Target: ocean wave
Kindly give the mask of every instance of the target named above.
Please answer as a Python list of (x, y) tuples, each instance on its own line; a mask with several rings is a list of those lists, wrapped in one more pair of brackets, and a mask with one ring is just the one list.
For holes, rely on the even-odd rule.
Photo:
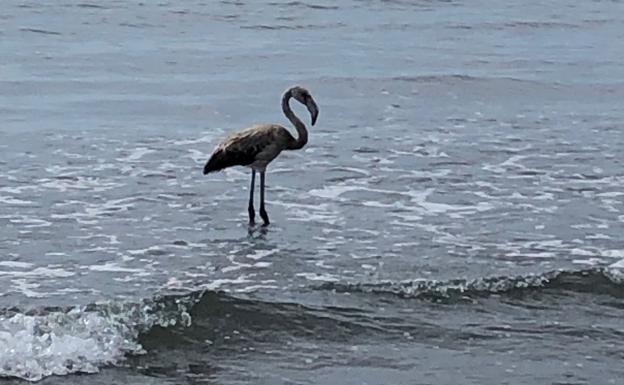
[(73, 373), (97, 373), (101, 367), (115, 365), (124, 359), (127, 354), (139, 354), (144, 351), (138, 340), (139, 334), (149, 330), (156, 325), (165, 327), (178, 324), (189, 325), (191, 321), (188, 311), (197, 297), (193, 296), (184, 297), (165, 297), (140, 303), (118, 303), (114, 302), (75, 307), (37, 309), (23, 312), (16, 309), (5, 309), (0, 316), (0, 377), (12, 377), (32, 381), (37, 381), (52, 375), (65, 375)]
[(165, 295), (139, 303), (120, 303), (114, 302), (64, 308), (49, 308), (24, 311), (17, 309), (4, 309), (0, 318), (0, 377), (17, 378), (30, 381), (37, 381), (53, 375), (61, 376), (77, 373), (97, 373), (101, 368), (120, 365), (131, 357), (145, 354), (155, 346), (161, 348), (163, 341), (180, 341), (179, 335), (183, 332), (185, 344), (196, 340), (203, 344), (208, 340), (217, 343), (234, 335), (251, 335), (259, 339), (263, 335), (282, 332), (319, 338), (336, 338), (335, 333), (338, 326), (343, 327), (344, 334), (353, 335), (370, 326), (345, 319), (353, 310), (331, 309), (308, 307), (295, 303), (278, 303), (234, 297), (222, 292), (207, 290), (199, 290), (180, 294)]
[[(0, 312), (0, 377), (10, 377), (34, 381), (53, 375), (65, 375), (75, 373), (95, 373), (104, 367), (122, 364), (129, 356), (140, 355), (162, 345), (162, 341), (179, 341), (182, 334), (187, 344), (194, 341), (203, 346), (209, 341), (216, 346), (225, 346), (224, 341), (232, 336), (247, 338), (275, 340), (277, 334), (325, 340), (347, 339), (377, 333), (385, 337), (401, 336), (412, 327), (409, 323), (402, 323), (395, 316), (374, 314), (358, 307), (348, 307), (265, 301), (255, 298), (242, 298), (225, 293), (208, 289), (161, 296), (139, 302), (109, 302), (76, 307), (39, 309), (24, 311), (17, 309), (5, 309)], [(458, 279), (446, 281), (418, 280), (395, 282), (389, 281), (365, 283), (326, 282), (313, 288), (341, 293), (369, 295), (384, 295), (443, 303), (473, 302), (478, 298), (496, 296), (519, 297), (525, 294), (559, 295), (564, 292), (583, 293), (624, 298), (624, 271), (616, 267), (573, 271), (554, 271), (541, 274), (510, 277), (493, 277), (470, 280)], [(471, 332), (453, 334), (454, 338), (468, 338), (485, 337)], [(440, 334), (449, 332), (432, 325)]]
[(313, 30), (335, 28), (341, 28), (345, 26), (343, 23), (337, 22), (339, 23), (317, 24), (296, 24), (292, 25), (282, 24), (264, 24), (244, 25), (240, 27), (241, 29), (262, 30)]
[(411, 83), (436, 84), (436, 83), (445, 84), (472, 83), (488, 83), (497, 82), (503, 84), (530, 84), (528, 85), (551, 84), (548, 82), (543, 82), (534, 80), (505, 76), (478, 76), (456, 73), (448, 73), (446, 74), (418, 75), (412, 76), (396, 76), (389, 79), (392, 81)]
[(452, 303), (495, 295), (505, 295), (510, 296), (519, 295), (531, 291), (565, 291), (583, 293), (611, 295), (620, 298), (624, 298), (624, 272), (616, 268), (597, 268), (577, 271), (556, 270), (544, 273), (520, 276), (506, 276), (479, 278), (471, 280), (459, 279), (443, 281), (419, 279), (396, 282), (388, 281), (369, 283), (354, 283), (326, 282), (316, 288), (320, 290), (329, 290), (341, 293), (354, 293), (392, 295), (403, 298), (413, 298), (446, 303)]
[(336, 10), (340, 8), (334, 5), (314, 4), (310, 4), (306, 2), (296, 1), (293, 1), (285, 3), (277, 2), (272, 2), (268, 4), (272, 6), (291, 7), (298, 7), (314, 9), (321, 10)]

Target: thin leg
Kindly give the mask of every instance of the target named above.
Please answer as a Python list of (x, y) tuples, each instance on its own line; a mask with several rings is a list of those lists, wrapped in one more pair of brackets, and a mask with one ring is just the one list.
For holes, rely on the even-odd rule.
[(249, 200), (248, 208), (249, 218), (249, 224), (254, 226), (255, 222), (255, 211), (253, 203), (254, 197), (255, 174), (255, 170), (252, 170), (251, 181)]
[(265, 172), (263, 171), (264, 172), (260, 172), (260, 182), (261, 186), (260, 199), (261, 200), (260, 207), (260, 215), (264, 222), (264, 226), (266, 226), (270, 224), (269, 218), (265, 209), (265, 198), (264, 200), (265, 192)]

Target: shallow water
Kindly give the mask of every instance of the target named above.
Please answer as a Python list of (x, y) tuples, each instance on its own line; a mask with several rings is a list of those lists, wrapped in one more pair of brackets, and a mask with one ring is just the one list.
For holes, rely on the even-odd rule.
[[(7, 383), (44, 379), (41, 383), (107, 383), (426, 384), (571, 384), (618, 383), (623, 376), (622, 361), (624, 186), (621, 100), (624, 96), (624, 13), (620, 2), (569, 3), (424, 1), (250, 2), (34, 2), (9, 2), (0, 15), (0, 171), (0, 373)], [(239, 167), (205, 177), (200, 172), (212, 148), (229, 132), (259, 122), (285, 122), (279, 107), (281, 93), (293, 83), (308, 86), (322, 110), (304, 150), (282, 154), (271, 166), (267, 178), (267, 207), (273, 223), (268, 229), (248, 229), (246, 211), (249, 171)]]

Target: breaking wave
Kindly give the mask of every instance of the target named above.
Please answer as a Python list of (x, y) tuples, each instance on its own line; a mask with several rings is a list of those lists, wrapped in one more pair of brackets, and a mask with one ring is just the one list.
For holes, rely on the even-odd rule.
[(108, 303), (66, 308), (49, 308), (23, 312), (13, 309), (5, 309), (0, 316), (0, 377), (15, 377), (30, 381), (37, 381), (50, 375), (64, 375), (72, 373), (94, 373), (104, 366), (114, 365), (123, 360), (126, 354), (139, 354), (144, 351), (138, 341), (138, 335), (157, 325), (165, 327), (179, 324), (189, 325), (191, 321), (188, 311), (197, 299), (196, 295), (176, 298), (166, 297), (141, 303)]
[[(392, 334), (394, 324), (384, 328), (375, 322), (385, 322), (363, 312), (334, 306), (324, 307), (305, 306), (297, 303), (281, 303), (267, 302), (256, 299), (242, 299), (220, 292), (202, 290), (183, 294), (162, 296), (140, 302), (113, 302), (63, 308), (49, 308), (26, 311), (15, 309), (3, 309), (0, 314), (0, 377), (10, 377), (36, 381), (48, 376), (76, 373), (96, 373), (103, 367), (120, 364), (127, 356), (146, 353), (142, 343), (149, 349), (151, 345), (158, 345), (163, 332), (177, 335), (178, 331), (192, 330), (198, 322), (210, 329), (200, 329), (201, 339), (214, 334), (214, 338), (235, 330), (257, 336), (270, 331), (304, 334), (320, 338), (336, 338), (335, 331), (339, 329), (348, 334), (357, 334), (366, 330)], [(368, 295), (385, 295), (444, 303), (469, 302), (477, 298), (496, 296), (520, 296), (527, 293), (547, 295), (565, 292), (607, 295), (624, 299), (624, 271), (615, 267), (574, 271), (554, 271), (535, 275), (481, 278), (472, 280), (456, 279), (447, 281), (421, 280), (394, 282), (353, 283), (327, 282), (314, 288), (341, 293)]]
[(353, 283), (327, 282), (319, 286), (318, 290), (329, 290), (341, 293), (362, 293), (388, 295), (393, 295), (403, 298), (414, 298), (439, 302), (453, 302), (495, 295), (520, 295), (529, 291), (565, 291), (612, 295), (618, 297), (624, 297), (624, 270), (607, 268), (574, 271), (558, 270), (540, 274), (507, 277), (507, 276), (480, 278), (471, 280), (459, 279), (445, 281), (427, 280), (421, 279), (396, 282), (386, 281), (371, 283)]

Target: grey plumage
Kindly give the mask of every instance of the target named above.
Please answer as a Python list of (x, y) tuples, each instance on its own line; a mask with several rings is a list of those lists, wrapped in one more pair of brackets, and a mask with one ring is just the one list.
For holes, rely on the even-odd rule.
[(217, 147), (204, 167), (204, 174), (215, 171), (219, 171), (225, 168), (238, 165), (245, 166), (249, 166), (260, 172), (263, 168), (260, 162), (265, 162), (264, 167), (291, 143), (295, 140), (291, 134), (283, 127), (278, 125), (259, 125), (247, 129), (241, 132), (235, 133), (229, 136), (221, 143)]
[(252, 182), (250, 194), (249, 209), (250, 224), (254, 224), (253, 193), (255, 174), (257, 170), (261, 175), (261, 203), (260, 214), (266, 226), (270, 223), (264, 207), (264, 175), (268, 164), (284, 150), (294, 150), (302, 148), (307, 142), (308, 134), (305, 125), (293, 112), (289, 104), (290, 99), (293, 98), (306, 106), (310, 112), (312, 125), (315, 124), (318, 114), (318, 108), (313, 98), (307, 90), (298, 86), (287, 89), (282, 98), (282, 109), (284, 113), (294, 126), (299, 136), (295, 139), (285, 127), (275, 124), (268, 124), (253, 126), (243, 131), (231, 134), (218, 145), (204, 167), (203, 173), (206, 174), (237, 165), (250, 167), (252, 171)]

